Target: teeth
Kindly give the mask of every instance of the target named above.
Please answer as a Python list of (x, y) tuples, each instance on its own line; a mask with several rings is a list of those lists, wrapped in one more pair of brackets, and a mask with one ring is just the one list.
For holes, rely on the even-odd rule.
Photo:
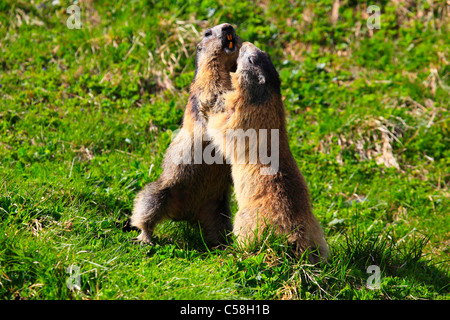
[(229, 45), (229, 49), (232, 49), (233, 47), (233, 43), (231, 41), (233, 40), (233, 36), (231, 34), (227, 34), (226, 36), (229, 41), (230, 41)]

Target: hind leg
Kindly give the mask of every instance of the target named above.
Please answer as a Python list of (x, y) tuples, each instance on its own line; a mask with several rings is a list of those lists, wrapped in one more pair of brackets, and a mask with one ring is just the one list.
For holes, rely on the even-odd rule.
[(212, 201), (202, 207), (199, 211), (197, 218), (200, 223), (206, 242), (210, 245), (215, 245), (227, 243), (227, 241), (232, 230), (231, 213), (229, 205), (229, 197), (226, 195), (222, 201)]
[(258, 210), (251, 208), (246, 208), (238, 211), (235, 217), (233, 227), (233, 233), (235, 237), (237, 243), (242, 249), (246, 249), (248, 247), (256, 241), (259, 240), (266, 226), (264, 218), (259, 215)]
[(137, 240), (145, 243), (151, 243), (151, 239), (155, 226), (167, 217), (167, 208), (169, 193), (167, 189), (161, 189), (158, 181), (156, 181), (147, 185), (136, 197), (134, 202), (133, 213), (131, 217), (131, 225), (140, 229), (141, 233), (137, 238)]
[(317, 251), (314, 253), (316, 258), (314, 262), (325, 261), (330, 255), (330, 249), (327, 242), (323, 231), (317, 219), (314, 216), (313, 221), (310, 229), (309, 236), (309, 240), (311, 249)]

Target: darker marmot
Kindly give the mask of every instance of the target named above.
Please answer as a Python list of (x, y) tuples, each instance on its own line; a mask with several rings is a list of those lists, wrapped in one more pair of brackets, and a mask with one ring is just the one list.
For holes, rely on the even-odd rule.
[(223, 110), (223, 112), (207, 110), (208, 106), (203, 106), (208, 120), (207, 131), (219, 151), (223, 153), (231, 167), (236, 197), (239, 208), (235, 218), (233, 231), (239, 243), (246, 243), (261, 239), (263, 232), (274, 232), (278, 235), (286, 235), (288, 240), (293, 246), (295, 254), (300, 255), (309, 250), (314, 253), (308, 258), (313, 262), (326, 259), (329, 254), (329, 249), (318, 221), (312, 213), (307, 185), (290, 150), (285, 120), (285, 113), (280, 90), (279, 76), (268, 54), (246, 41), (240, 50), (236, 72), (231, 74), (233, 89), (218, 99), (213, 110)]
[[(205, 31), (203, 39), (197, 46), (196, 65), (196, 72), (190, 88), (190, 94), (184, 115), (182, 128), (168, 148), (163, 161), (163, 172), (157, 181), (150, 183), (139, 193), (135, 199), (131, 224), (143, 231), (137, 239), (143, 242), (150, 243), (153, 230), (158, 223), (165, 219), (184, 220), (199, 222), (204, 234), (205, 239), (209, 244), (214, 245), (224, 241), (226, 236), (232, 229), (229, 201), (231, 181), (230, 166), (225, 164), (206, 164), (193, 158), (199, 153), (193, 146), (200, 146), (200, 152), (210, 144), (202, 138), (205, 122), (199, 112), (199, 106), (203, 104), (214, 104), (218, 95), (222, 94), (231, 88), (230, 72), (236, 70), (236, 60), (242, 42), (231, 25), (227, 24), (221, 24)], [(190, 151), (187, 155), (180, 155), (181, 149)], [(194, 131), (201, 131), (196, 135)]]

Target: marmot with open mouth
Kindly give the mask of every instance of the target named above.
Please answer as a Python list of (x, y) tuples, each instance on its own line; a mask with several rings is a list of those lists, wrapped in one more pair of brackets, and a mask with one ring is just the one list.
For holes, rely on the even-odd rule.
[[(203, 133), (206, 123), (200, 113), (200, 106), (214, 104), (219, 95), (231, 89), (230, 72), (236, 70), (236, 61), (242, 42), (231, 25), (225, 23), (206, 30), (202, 40), (197, 46), (196, 65), (196, 72), (190, 88), (190, 94), (184, 115), (182, 127), (180, 131), (171, 143), (166, 152), (163, 163), (163, 171), (158, 180), (147, 185), (137, 196), (134, 202), (133, 214), (131, 218), (131, 225), (143, 230), (137, 239), (143, 242), (151, 243), (152, 234), (156, 225), (164, 219), (181, 220), (186, 220), (200, 223), (205, 239), (211, 246), (226, 241), (226, 235), (232, 231), (231, 216), (229, 204), (231, 181), (230, 166), (226, 164), (216, 164), (196, 163), (194, 145), (201, 145), (200, 153), (211, 143), (204, 140), (202, 135), (194, 135), (194, 131), (200, 129)], [(180, 163), (180, 149), (186, 148), (191, 151), (188, 160)]]

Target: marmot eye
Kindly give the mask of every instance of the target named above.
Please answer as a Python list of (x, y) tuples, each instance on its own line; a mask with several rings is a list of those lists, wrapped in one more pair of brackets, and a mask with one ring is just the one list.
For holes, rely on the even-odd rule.
[(249, 60), (250, 64), (254, 65), (254, 61), (253, 57), (249, 56), (251, 57), (248, 57), (248, 62)]
[(205, 37), (208, 37), (212, 35), (212, 31), (211, 30), (207, 30), (204, 34)]

